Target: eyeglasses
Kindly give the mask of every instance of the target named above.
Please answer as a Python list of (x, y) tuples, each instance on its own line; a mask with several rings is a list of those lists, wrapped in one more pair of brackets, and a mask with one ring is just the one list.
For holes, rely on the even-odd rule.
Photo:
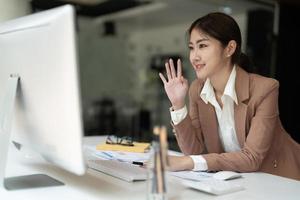
[(113, 135), (108, 135), (107, 139), (106, 140), (106, 144), (117, 144), (127, 146), (134, 146), (133, 141), (133, 139), (129, 136), (124, 136), (120, 137)]

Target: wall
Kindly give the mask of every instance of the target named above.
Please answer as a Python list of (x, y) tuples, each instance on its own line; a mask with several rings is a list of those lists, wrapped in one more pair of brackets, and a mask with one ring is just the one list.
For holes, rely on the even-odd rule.
[(170, 107), (167, 97), (164, 92), (163, 86), (157, 72), (150, 69), (150, 65), (151, 57), (158, 54), (167, 55), (177, 54), (182, 56), (183, 66), (187, 76), (191, 76), (189, 68), (191, 67), (188, 62), (187, 53), (188, 48), (186, 44), (185, 33), (188, 27), (188, 23), (185, 24), (173, 25), (156, 29), (144, 30), (131, 33), (128, 42), (128, 46), (135, 47), (132, 51), (127, 51), (131, 59), (131, 65), (138, 74), (139, 83), (136, 87), (136, 94), (138, 97), (138, 101), (143, 103), (143, 105), (153, 112), (152, 120), (156, 123), (163, 124), (168, 123), (169, 116), (168, 109)]
[(29, 0), (0, 0), (0, 23), (7, 20), (16, 18), (30, 13)]

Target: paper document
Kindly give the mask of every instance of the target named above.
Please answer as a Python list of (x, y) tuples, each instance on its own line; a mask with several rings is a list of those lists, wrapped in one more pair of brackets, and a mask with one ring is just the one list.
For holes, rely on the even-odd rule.
[(124, 162), (134, 162), (132, 161), (143, 162), (148, 161), (150, 156), (150, 153), (138, 153), (128, 152), (110, 151), (97, 151), (99, 152), (95, 152), (95, 156), (96, 155), (103, 158), (111, 160), (116, 160)]
[(168, 172), (170, 175), (185, 179), (197, 181), (201, 181), (206, 180), (212, 178), (212, 177), (214, 173), (204, 172), (188, 171), (180, 171), (176, 172)]

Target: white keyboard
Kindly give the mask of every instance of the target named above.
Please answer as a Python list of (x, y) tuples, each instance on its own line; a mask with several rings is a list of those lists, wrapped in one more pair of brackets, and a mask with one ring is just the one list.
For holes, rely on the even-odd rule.
[(92, 159), (94, 160), (87, 160), (87, 163), (88, 167), (93, 169), (115, 177), (126, 181), (129, 182), (141, 180), (146, 180), (147, 178), (147, 169), (129, 163), (117, 161), (115, 160), (102, 160), (98, 159), (96, 160)]
[(240, 185), (235, 183), (231, 183), (230, 181), (217, 180), (217, 179), (210, 178), (210, 179), (199, 181), (183, 180), (182, 184), (183, 183), (186, 186), (192, 188), (209, 193), (216, 195), (226, 194), (229, 193), (239, 191), (244, 189), (244, 187)]

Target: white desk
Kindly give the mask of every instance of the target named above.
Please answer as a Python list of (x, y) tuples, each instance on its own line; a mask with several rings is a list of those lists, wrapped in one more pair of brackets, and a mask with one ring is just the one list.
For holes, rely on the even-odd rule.
[[(64, 186), (20, 190), (14, 191), (7, 191), (0, 187), (0, 199), (3, 200), (32, 200), (36, 199), (41, 200), (69, 199), (76, 200), (95, 200), (109, 199), (122, 200), (120, 199), (141, 200), (146, 199), (146, 181), (129, 183), (115, 178), (89, 169), (85, 175), (80, 177), (72, 174), (53, 166), (49, 165), (37, 158), (25, 160), (15, 149), (11, 148), (10, 151), (8, 167), (8, 176), (38, 173), (45, 173), (65, 183)], [(238, 182), (244, 186), (247, 190), (220, 196), (215, 196), (207, 194), (181, 186), (177, 178), (173, 177), (167, 177), (168, 183), (168, 192), (169, 200), (194, 199), (220, 199), (224, 200), (231, 199), (250, 199), (248, 200), (260, 199), (264, 200), (268, 199), (272, 200), (281, 199), (300, 199), (300, 181), (284, 178), (263, 173), (245, 173), (242, 178), (233, 181)], [(85, 138), (85, 143), (92, 144), (98, 143), (97, 137)]]

